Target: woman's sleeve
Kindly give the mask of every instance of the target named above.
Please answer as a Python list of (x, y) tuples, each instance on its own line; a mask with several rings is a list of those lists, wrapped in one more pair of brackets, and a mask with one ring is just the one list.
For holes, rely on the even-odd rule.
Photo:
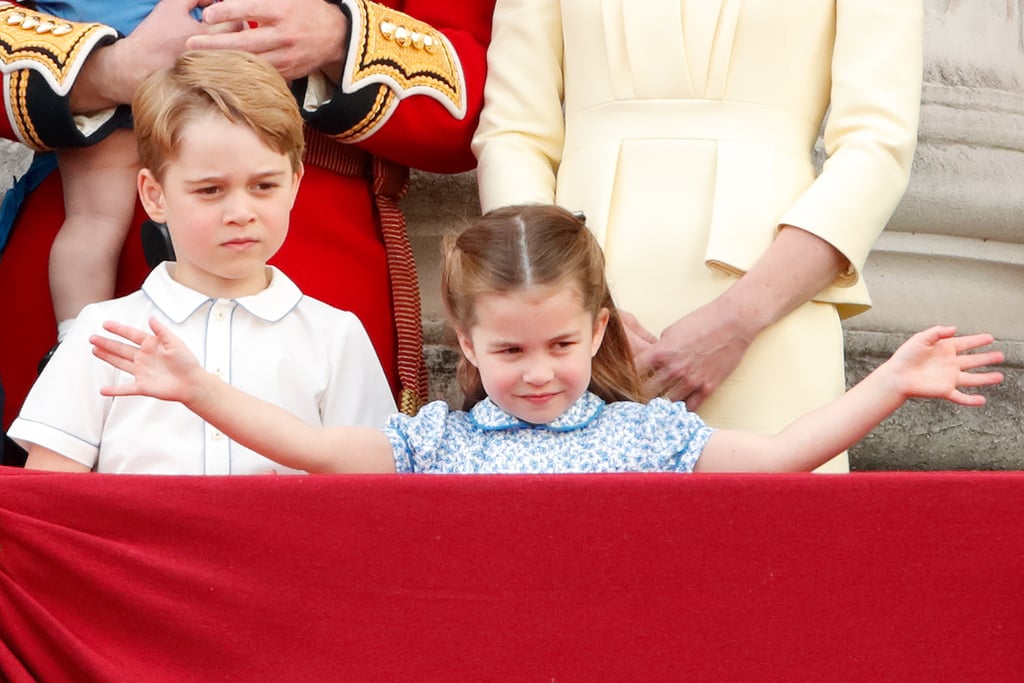
[[(921, 0), (838, 0), (836, 12), (836, 33), (832, 64), (831, 107), (823, 135), (827, 159), (819, 176), (782, 218), (779, 223), (796, 226), (827, 240), (848, 258), (852, 267), (836, 284), (843, 287), (855, 283), (873, 244), (884, 228), (906, 190), (917, 139), (922, 77), (923, 8)], [(831, 300), (826, 290), (822, 299)]]
[(492, 40), (488, 56), (488, 77), (484, 92), (484, 107), (473, 144), (478, 163), (477, 178), (483, 211), (514, 203), (554, 203), (557, 171), (561, 158), (564, 138), (563, 93), (563, 46), (560, 3), (556, 0), (499, 0), (495, 8)]
[(83, 65), (93, 51), (116, 40), (118, 36), (116, 29), (97, 23), (83, 23), (67, 21), (5, 2), (0, 4), (0, 71), (2, 75), (3, 98), (0, 104), (3, 114), (0, 124), (0, 136), (18, 141), (35, 150), (45, 150), (66, 147), (81, 147), (101, 139), (129, 117), (128, 107), (107, 110), (86, 118), (73, 116), (70, 108), (69, 93)]
[(367, 0), (332, 0), (345, 12), (351, 23), (347, 54), (341, 81), (335, 84), (311, 77), (293, 85), (309, 124), (340, 141), (355, 144), (373, 154), (410, 167), (437, 172), (461, 172), (476, 165), (469, 146), (482, 103), (493, 0), (408, 0), (388, 5)]

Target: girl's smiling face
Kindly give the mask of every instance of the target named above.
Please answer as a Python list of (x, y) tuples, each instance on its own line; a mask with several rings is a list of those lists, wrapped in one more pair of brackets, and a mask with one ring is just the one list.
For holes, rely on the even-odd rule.
[(479, 371), (484, 389), (489, 398), (502, 409), (520, 419), (533, 424), (549, 423), (566, 411), (586, 391), (591, 379), (592, 359), (600, 347), (609, 316), (607, 309), (602, 309), (596, 319), (582, 307), (582, 298), (577, 289), (563, 285), (538, 287), (507, 293), (488, 293), (477, 296), (474, 301), (475, 322), (468, 332), (458, 331), (459, 342), (465, 356)]

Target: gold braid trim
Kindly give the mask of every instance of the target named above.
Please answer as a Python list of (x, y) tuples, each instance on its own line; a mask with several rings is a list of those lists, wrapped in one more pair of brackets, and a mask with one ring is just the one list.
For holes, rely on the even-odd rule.
[(332, 137), (337, 140), (344, 143), (350, 143), (359, 141), (368, 137), (382, 125), (390, 115), (397, 101), (393, 91), (385, 86), (377, 86), (377, 93), (373, 105), (363, 119), (344, 132)]
[(354, 146), (338, 143), (336, 138), (306, 126), (304, 162), (345, 176), (370, 178), (374, 203), (376, 207), (387, 260), (397, 341), (396, 350), (399, 385), (399, 408), (404, 414), (415, 415), (429, 397), (428, 376), (423, 354), (422, 317), (417, 271), (404, 217), (397, 203), (408, 189), (408, 168), (374, 156)]
[(67, 21), (0, 1), (0, 69), (3, 73), (11, 110), (9, 114), (12, 124), (23, 143), (36, 150), (46, 150), (50, 148), (39, 136), (31, 119), (26, 98), (30, 76), (35, 73), (43, 77), (57, 99), (67, 95), (83, 63), (94, 47), (102, 40), (117, 37), (117, 32), (113, 28), (97, 23), (84, 23)]
[(51, 148), (46, 145), (38, 135), (28, 113), (27, 100), (28, 73), (23, 71), (14, 71), (7, 81), (9, 92), (8, 96), (10, 109), (9, 115), (19, 137), (24, 144), (35, 151), (47, 151)]
[[(377, 105), (357, 128), (361, 128), (360, 137), (366, 137), (384, 122), (398, 100), (416, 93), (438, 100), (455, 118), (462, 119), (466, 112), (466, 95), (461, 63), (447, 38), (428, 24), (398, 11), (367, 0), (344, 0), (344, 4), (351, 10), (352, 38), (342, 79), (342, 91), (352, 92), (373, 83), (384, 85), (394, 96), (378, 97)], [(346, 134), (346, 138), (358, 139), (354, 135)]]
[(118, 35), (113, 28), (97, 23), (82, 23), (63, 20), (6, 3), (0, 3), (0, 68), (5, 74), (21, 69), (30, 69), (44, 76), (58, 95), (66, 95), (80, 67), (83, 59), (100, 39)]
[(377, 206), (381, 230), (386, 252), (392, 291), (392, 299), (397, 337), (397, 362), (400, 385), (399, 408), (404, 414), (415, 415), (429, 397), (428, 377), (423, 352), (422, 316), (416, 264), (408, 236), (405, 219), (397, 204), (408, 188), (408, 169), (379, 157), (373, 157), (372, 174), (374, 200)]

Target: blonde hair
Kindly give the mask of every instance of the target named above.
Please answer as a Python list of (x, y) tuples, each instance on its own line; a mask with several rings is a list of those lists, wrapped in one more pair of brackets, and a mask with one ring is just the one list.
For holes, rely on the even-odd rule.
[(300, 168), (304, 143), (302, 118), (295, 100), (285, 81), (268, 62), (247, 52), (232, 50), (209, 50), (183, 52), (170, 69), (158, 71), (147, 77), (136, 91), (132, 104), (138, 151), (142, 165), (160, 179), (168, 162), (176, 157), (183, 131), (188, 124), (210, 113), (218, 113), (233, 123), (246, 126), (269, 148), (288, 157), (295, 172)]
[[(603, 342), (593, 360), (590, 390), (606, 401), (641, 400), (640, 384), (622, 321), (613, 302), (605, 276), (602, 250), (582, 219), (555, 205), (522, 205), (494, 210), (477, 219), (459, 235), (447, 235), (443, 243), (442, 298), (453, 327), (467, 334), (475, 323), (475, 300), (480, 294), (514, 292), (537, 286), (572, 286), (581, 294), (583, 308), (595, 319), (603, 307), (610, 312)], [(464, 408), (468, 410), (486, 396), (478, 370), (463, 355), (457, 371), (458, 380), (465, 397)]]

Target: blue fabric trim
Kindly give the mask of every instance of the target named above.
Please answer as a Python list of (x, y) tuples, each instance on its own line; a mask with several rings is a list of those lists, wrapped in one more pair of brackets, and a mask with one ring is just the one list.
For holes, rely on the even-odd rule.
[(543, 429), (554, 432), (569, 432), (584, 428), (596, 419), (603, 411), (605, 404), (603, 400), (588, 391), (563, 413), (548, 424), (532, 424), (522, 420), (506, 412), (499, 407), (488, 397), (475, 405), (469, 412), (468, 416), (471, 423), (478, 429), (485, 432), (519, 429)]
[(20, 178), (15, 178), (12, 186), (4, 195), (0, 209), (0, 256), (6, 246), (13, 228), (14, 223), (27, 196), (38, 187), (47, 176), (57, 168), (56, 155), (51, 152), (35, 154), (30, 166)]

